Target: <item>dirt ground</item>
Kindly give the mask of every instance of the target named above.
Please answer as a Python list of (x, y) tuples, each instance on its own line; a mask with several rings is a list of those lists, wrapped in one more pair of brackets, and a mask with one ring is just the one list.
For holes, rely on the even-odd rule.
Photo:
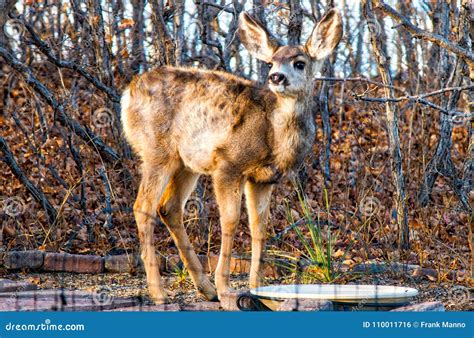
[[(143, 305), (151, 305), (153, 301), (149, 298), (146, 288), (146, 280), (144, 274), (131, 275), (127, 273), (87, 274), (63, 273), (19, 273), (6, 274), (7, 279), (27, 281), (34, 283), (41, 289), (54, 289), (63, 288), (67, 290), (80, 290), (92, 292), (106, 292), (111, 297), (138, 297), (143, 300)], [(449, 283), (437, 283), (425, 280), (420, 281), (402, 276), (389, 274), (359, 276), (351, 280), (349, 284), (372, 284), (405, 286), (419, 289), (419, 295), (414, 299), (413, 303), (432, 301), (439, 301), (443, 303), (447, 311), (474, 311), (473, 288)], [(169, 292), (171, 303), (190, 304), (205, 300), (196, 291), (189, 277), (173, 275), (164, 276), (166, 288)], [(231, 276), (232, 287), (239, 290), (244, 290), (248, 287), (246, 274)], [(290, 284), (295, 282), (294, 276), (285, 278), (264, 280), (266, 285), (281, 284)]]

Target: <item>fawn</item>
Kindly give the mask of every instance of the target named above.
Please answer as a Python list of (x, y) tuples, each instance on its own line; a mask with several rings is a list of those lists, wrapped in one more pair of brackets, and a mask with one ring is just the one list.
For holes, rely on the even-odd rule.
[[(123, 129), (129, 143), (142, 160), (142, 177), (134, 209), (141, 249), (141, 255), (145, 268), (149, 293), (156, 303), (167, 302), (167, 294), (163, 288), (153, 242), (154, 222), (157, 213), (168, 229), (178, 249), (182, 260), (199, 292), (211, 300), (222, 300), (233, 292), (228, 282), (234, 234), (240, 219), (242, 194), (245, 193), (250, 226), (252, 255), (249, 281), (252, 288), (261, 285), (260, 275), (269, 207), (273, 184), (300, 165), (312, 147), (315, 135), (315, 123), (312, 111), (314, 75), (321, 69), (323, 60), (332, 53), (342, 37), (342, 21), (338, 10), (332, 9), (318, 22), (305, 45), (283, 46), (270, 36), (264, 27), (245, 12), (239, 15), (239, 34), (242, 43), (250, 53), (271, 66), (266, 86), (224, 72), (189, 68), (160, 67), (135, 78), (124, 92), (121, 100)], [(221, 249), (215, 274), (216, 290), (205, 273), (193, 249), (183, 224), (184, 207), (201, 174), (211, 175), (219, 210), (222, 236)]]

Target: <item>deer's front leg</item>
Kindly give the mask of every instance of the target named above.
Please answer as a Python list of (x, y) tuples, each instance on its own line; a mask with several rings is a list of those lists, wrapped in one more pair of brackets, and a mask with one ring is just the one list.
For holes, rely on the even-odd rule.
[(249, 223), (252, 241), (252, 256), (250, 274), (249, 280), (250, 288), (255, 288), (261, 285), (261, 274), (263, 262), (263, 254), (266, 237), (266, 225), (268, 220), (271, 196), (273, 186), (269, 184), (261, 184), (249, 181), (247, 181), (245, 185), (246, 204), (249, 217)]
[(216, 198), (219, 207), (221, 228), (222, 237), (221, 244), (221, 249), (218, 263), (215, 275), (216, 285), (219, 298), (221, 301), (227, 294), (231, 292), (229, 280), (231, 259), (233, 243), (233, 238), (238, 224), (240, 220), (240, 214), (243, 184), (242, 176), (235, 177), (222, 173), (214, 175), (213, 180)]

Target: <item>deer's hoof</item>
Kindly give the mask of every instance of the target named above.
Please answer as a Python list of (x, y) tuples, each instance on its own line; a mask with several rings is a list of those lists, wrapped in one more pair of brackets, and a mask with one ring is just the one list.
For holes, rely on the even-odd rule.
[(244, 291), (239, 291), (231, 289), (228, 289), (223, 292), (219, 294), (219, 300), (223, 309), (227, 311), (240, 311), (240, 310), (238, 306), (238, 298), (242, 295), (246, 294), (246, 292)]
[(169, 303), (169, 298), (165, 290), (161, 288), (157, 289), (154, 290), (150, 289), (149, 290), (150, 296), (156, 305), (167, 304)]
[(212, 301), (218, 301), (218, 296), (215, 288), (213, 284), (207, 279), (205, 279), (197, 288), (200, 294), (204, 296), (207, 300)]

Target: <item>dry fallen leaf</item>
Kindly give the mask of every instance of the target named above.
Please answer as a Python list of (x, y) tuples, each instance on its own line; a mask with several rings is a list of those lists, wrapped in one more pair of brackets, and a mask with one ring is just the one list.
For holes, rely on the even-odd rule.
[(339, 249), (333, 253), (332, 256), (335, 258), (339, 258), (344, 256), (345, 253), (346, 252), (340, 249)]
[(349, 266), (350, 267), (354, 265), (355, 263), (352, 259), (348, 259), (343, 261), (343, 265)]

